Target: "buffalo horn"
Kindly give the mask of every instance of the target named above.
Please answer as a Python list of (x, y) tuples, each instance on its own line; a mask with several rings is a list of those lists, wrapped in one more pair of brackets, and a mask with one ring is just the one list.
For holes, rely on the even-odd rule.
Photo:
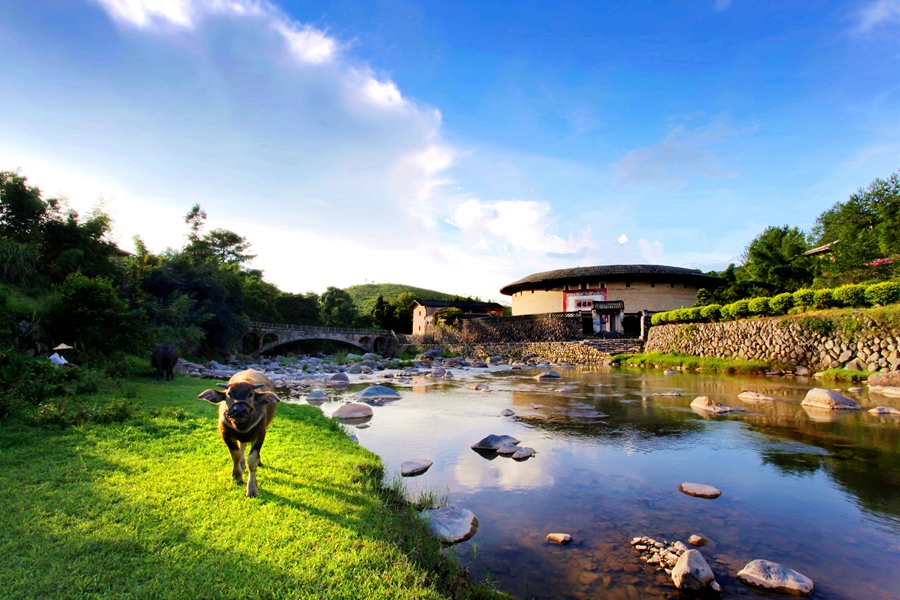
[(255, 384), (253, 385), (253, 389), (258, 389), (264, 386), (266, 384), (260, 383), (259, 384)]
[(229, 386), (229, 384), (227, 383), (220, 383), (222, 382), (215, 384), (219, 387), (226, 388), (226, 390)]

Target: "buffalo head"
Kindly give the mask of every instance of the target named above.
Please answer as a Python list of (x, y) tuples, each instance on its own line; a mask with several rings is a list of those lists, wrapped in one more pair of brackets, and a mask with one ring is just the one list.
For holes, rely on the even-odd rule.
[(203, 392), (198, 397), (211, 403), (218, 404), (224, 401), (227, 405), (223, 414), (238, 427), (248, 423), (251, 419), (259, 418), (259, 412), (255, 407), (279, 401), (275, 392), (258, 390), (266, 384), (260, 383), (256, 384), (241, 382), (231, 384), (220, 383), (219, 386), (225, 388), (224, 392), (210, 389)]

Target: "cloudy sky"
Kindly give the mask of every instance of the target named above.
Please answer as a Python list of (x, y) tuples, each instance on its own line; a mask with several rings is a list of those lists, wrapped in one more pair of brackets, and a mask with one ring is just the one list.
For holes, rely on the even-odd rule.
[(136, 233), (155, 251), (184, 244), (183, 215), (197, 202), (209, 213), (209, 226), (230, 228), (252, 240), (256, 266), (283, 290), (298, 292), (371, 282), (396, 282), (501, 300), (499, 287), (535, 271), (596, 264), (651, 263), (718, 269), (737, 259), (747, 243), (766, 226), (788, 224), (810, 228), (819, 212), (900, 166), (900, 0), (823, 1), (707, 0), (668, 2), (491, 2), (188, 0), (5, 0), (0, 8), (0, 169), (18, 169), (48, 195), (66, 195), (74, 208), (86, 212), (99, 203), (115, 217), (117, 242), (127, 249)]

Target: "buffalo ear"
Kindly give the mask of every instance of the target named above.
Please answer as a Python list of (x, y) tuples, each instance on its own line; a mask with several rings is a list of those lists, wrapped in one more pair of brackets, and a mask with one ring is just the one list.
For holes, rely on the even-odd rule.
[(275, 403), (279, 402), (278, 396), (273, 392), (269, 391), (265, 391), (261, 392), (257, 391), (255, 394), (255, 402), (258, 404), (262, 404)]
[(222, 392), (213, 389), (209, 389), (198, 395), (198, 399), (207, 401), (214, 404), (218, 404), (226, 399), (226, 394)]

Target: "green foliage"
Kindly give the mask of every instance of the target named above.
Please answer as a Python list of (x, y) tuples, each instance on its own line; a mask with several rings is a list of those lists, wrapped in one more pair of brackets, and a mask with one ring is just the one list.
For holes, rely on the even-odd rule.
[(701, 317), (706, 320), (714, 322), (719, 321), (722, 317), (721, 312), (722, 306), (718, 304), (709, 304), (702, 307), (701, 310)]
[(818, 316), (805, 316), (794, 321), (803, 333), (807, 335), (813, 335), (828, 336), (834, 332), (836, 325), (834, 321), (828, 317)]
[(848, 284), (834, 289), (832, 296), (835, 304), (839, 306), (859, 308), (867, 306), (866, 296), (865, 294), (867, 286), (860, 284)]
[(873, 305), (885, 305), (900, 302), (900, 282), (891, 281), (874, 284), (866, 288), (865, 293), (865, 298), (867, 302)]
[(58, 342), (80, 342), (87, 353), (94, 356), (117, 352), (140, 353), (147, 350), (149, 343), (149, 330), (146, 313), (139, 309), (131, 309), (118, 295), (111, 281), (102, 277), (90, 278), (78, 272), (70, 274), (63, 283), (57, 286), (47, 316), (47, 329), (52, 339)]
[(802, 257), (802, 253), (810, 248), (806, 234), (797, 227), (779, 226), (769, 226), (751, 242), (746, 249), (742, 275), (746, 280), (765, 287), (775, 292), (793, 291), (800, 287), (812, 283), (815, 273), (815, 259), (811, 257)]
[(1, 171), (0, 176), (0, 235), (20, 243), (30, 243), (37, 242), (41, 234), (41, 228), (55, 204), (49, 204), (42, 199), (40, 190), (35, 186), (27, 186), (27, 178), (14, 171)]
[(447, 307), (439, 310), (434, 313), (435, 322), (447, 326), (456, 326), (465, 316), (465, 312), (459, 308), (453, 307)]
[(621, 366), (664, 369), (673, 368), (678, 368), (728, 374), (748, 373), (761, 373), (781, 365), (773, 361), (753, 361), (738, 359), (725, 359), (714, 357), (699, 357), (674, 353), (667, 353), (654, 352), (650, 353), (630, 355), (624, 354), (611, 357), (611, 362), (618, 362)]
[(789, 310), (793, 307), (794, 301), (794, 295), (789, 292), (784, 292), (786, 293), (779, 294), (769, 299), (770, 313), (776, 315), (782, 315), (787, 314)]
[(749, 314), (749, 302), (746, 300), (739, 300), (722, 307), (721, 312), (722, 318), (728, 320), (734, 320), (746, 318)]
[(817, 308), (829, 308), (835, 305), (833, 294), (831, 289), (820, 289), (815, 291), (813, 300), (814, 304)]
[[(345, 290), (351, 297), (361, 313), (372, 313), (378, 297), (382, 297), (384, 301), (398, 307), (403, 306), (408, 307), (414, 299), (441, 300), (453, 300), (455, 296), (450, 294), (403, 284), (389, 283), (376, 284), (372, 283), (348, 286)], [(401, 295), (405, 295), (403, 301), (397, 303), (393, 302), (399, 299)]]
[(879, 258), (900, 255), (900, 172), (894, 172), (886, 180), (876, 179), (865, 189), (860, 189), (845, 202), (839, 202), (819, 216), (813, 231), (819, 245), (838, 241), (833, 248), (833, 260), (821, 262), (823, 273), (833, 279), (861, 282), (871, 278), (872, 268), (866, 265)]
[(324, 324), (327, 326), (338, 327), (352, 327), (356, 322), (359, 315), (352, 298), (345, 290), (331, 286), (329, 286), (319, 299), (321, 312)]
[(0, 279), (12, 283), (26, 283), (35, 273), (37, 268), (39, 255), (37, 246), (33, 244), (26, 244), (18, 242), (10, 238), (0, 237)]
[(821, 380), (826, 380), (840, 382), (846, 382), (857, 383), (866, 382), (871, 373), (867, 372), (855, 371), (843, 369), (828, 369), (821, 372), (821, 376), (817, 374), (817, 378)]
[(319, 295), (311, 291), (303, 295), (282, 292), (276, 299), (275, 308), (280, 318), (279, 322), (303, 325), (322, 325), (322, 317), (319, 308)]
[(793, 292), (793, 302), (794, 306), (812, 306), (815, 301), (815, 290), (804, 288)]
[(103, 374), (90, 369), (74, 367), (55, 367), (44, 357), (36, 358), (29, 357), (13, 349), (0, 350), (0, 385), (3, 389), (3, 393), (0, 397), (0, 418), (26, 405), (40, 405), (52, 397), (64, 397), (79, 393), (95, 391)]
[(770, 297), (757, 297), (748, 301), (748, 310), (750, 315), (757, 316), (766, 316), (771, 314)]

